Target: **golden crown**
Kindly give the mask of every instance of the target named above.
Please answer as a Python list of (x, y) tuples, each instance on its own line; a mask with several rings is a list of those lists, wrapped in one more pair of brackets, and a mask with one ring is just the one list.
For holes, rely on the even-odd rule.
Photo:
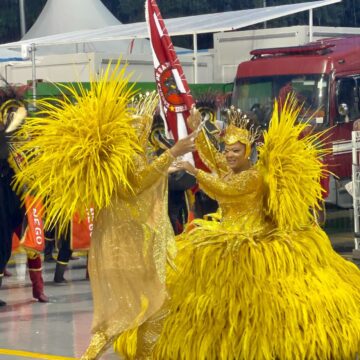
[(135, 114), (139, 116), (148, 116), (152, 117), (159, 103), (159, 96), (157, 92), (155, 91), (150, 91), (152, 92), (147, 92), (144, 94), (139, 93), (133, 97), (131, 102), (130, 105), (135, 110)]
[(259, 129), (249, 117), (247, 114), (238, 109), (232, 106), (226, 111), (227, 124), (228, 124), (225, 130), (224, 141), (226, 144), (231, 145), (237, 142), (243, 143), (250, 148), (251, 146), (260, 135)]

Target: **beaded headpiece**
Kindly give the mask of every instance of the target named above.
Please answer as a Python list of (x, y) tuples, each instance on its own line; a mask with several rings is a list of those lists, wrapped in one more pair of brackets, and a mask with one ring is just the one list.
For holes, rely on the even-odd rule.
[(133, 120), (133, 125), (136, 130), (139, 140), (140, 144), (145, 147), (148, 141), (148, 138), (150, 134), (153, 120), (153, 116), (158, 105), (159, 101), (159, 97), (157, 92), (153, 91), (145, 94), (139, 94), (134, 97), (129, 105), (133, 108), (134, 111), (132, 116)]
[(245, 157), (249, 156), (251, 151), (251, 146), (254, 142), (259, 136), (258, 128), (253, 124), (247, 114), (238, 109), (232, 106), (227, 111), (226, 116), (228, 125), (225, 131), (223, 139), (224, 143), (228, 145), (232, 145), (238, 142), (242, 143), (246, 146)]
[(199, 110), (203, 120), (208, 121), (213, 124), (215, 123), (216, 117), (216, 111), (219, 106), (220, 106), (218, 98), (219, 98), (219, 95), (213, 92), (209, 91), (203, 93), (196, 97), (196, 102), (195, 100), (197, 110)]

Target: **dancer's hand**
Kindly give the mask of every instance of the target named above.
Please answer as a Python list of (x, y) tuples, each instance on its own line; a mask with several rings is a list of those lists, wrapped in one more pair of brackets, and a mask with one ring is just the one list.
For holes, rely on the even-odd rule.
[(190, 111), (190, 114), (188, 118), (187, 119), (187, 123), (189, 127), (193, 130), (197, 129), (199, 126), (202, 120), (201, 113), (196, 109), (195, 105), (193, 105)]
[(168, 169), (168, 174), (173, 174), (173, 173), (181, 171), (181, 169), (174, 165), (171, 165)]
[(177, 141), (173, 147), (170, 150), (171, 153), (175, 158), (183, 155), (189, 152), (193, 152), (195, 150), (195, 146), (194, 142), (196, 134), (191, 134), (186, 137)]
[(175, 166), (180, 169), (183, 170), (184, 170), (190, 174), (196, 176), (199, 170), (193, 166), (190, 162), (186, 161), (178, 161)]

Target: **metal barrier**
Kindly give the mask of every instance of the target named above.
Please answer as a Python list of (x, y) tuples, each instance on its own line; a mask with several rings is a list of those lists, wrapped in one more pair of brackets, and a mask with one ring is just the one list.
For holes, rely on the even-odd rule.
[(354, 221), (354, 240), (355, 244), (353, 252), (353, 258), (360, 258), (360, 131), (352, 131), (352, 195), (353, 199)]

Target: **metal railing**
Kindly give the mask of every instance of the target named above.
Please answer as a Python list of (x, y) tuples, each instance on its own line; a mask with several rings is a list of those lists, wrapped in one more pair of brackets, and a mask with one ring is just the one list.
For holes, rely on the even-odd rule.
[(360, 251), (360, 131), (352, 131), (352, 193), (353, 199), (354, 221), (354, 252)]

